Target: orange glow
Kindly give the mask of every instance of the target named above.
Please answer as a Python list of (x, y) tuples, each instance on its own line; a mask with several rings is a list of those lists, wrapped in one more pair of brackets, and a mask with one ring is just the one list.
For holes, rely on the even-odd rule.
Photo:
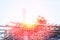
[(30, 24), (32, 25), (24, 24), (23, 22), (23, 28), (30, 30), (31, 29), (33, 29), (37, 26), (34, 24)]

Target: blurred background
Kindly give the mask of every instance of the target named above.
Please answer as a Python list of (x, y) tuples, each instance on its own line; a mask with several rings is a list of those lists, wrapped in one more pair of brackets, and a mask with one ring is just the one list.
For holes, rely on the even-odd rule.
[[(44, 17), (47, 20), (47, 23), (46, 24), (44, 24), (45, 26), (51, 26), (51, 27), (54, 26), (54, 27), (58, 27), (60, 29), (60, 25), (59, 24), (60, 24), (60, 18), (59, 17), (60, 17), (60, 0), (0, 0), (0, 31), (1, 33), (0, 33), (0, 38), (3, 38), (8, 35), (11, 34), (12, 32), (11, 32), (12, 29), (11, 29), (11, 27), (17, 27), (17, 24), (20, 27), (19, 25), (22, 25), (23, 26), (23, 22), (25, 26), (25, 22), (28, 25), (28, 29), (30, 26), (29, 24), (32, 24), (36, 22), (36, 20), (38, 18), (38, 16), (41, 16)], [(54, 38), (50, 39), (51, 37), (48, 37), (49, 38), (49, 40), (60, 40), (60, 38), (59, 38), (60, 36), (58, 38), (54, 36)], [(60, 35), (60, 31), (58, 32), (58, 30), (57, 30), (55, 35), (57, 36), (57, 34)], [(48, 40), (48, 39), (43, 39), (42, 38), (38, 40)], [(27, 35), (25, 40), (29, 40), (27, 39)], [(10, 22), (13, 22), (13, 24), (10, 23)], [(21, 40), (24, 40), (24, 39), (21, 39)], [(40, 25), (39, 27), (42, 26)], [(15, 23), (16, 21), (17, 23)], [(53, 39), (56, 38), (56, 39)], [(53, 25), (51, 26), (51, 25)], [(22, 28), (22, 29), (24, 29)], [(8, 32), (7, 31), (8, 30)], [(6, 34), (8, 34), (6, 35)], [(6, 28), (7, 27), (7, 28)], [(10, 29), (11, 29), (11, 30)], [(15, 29), (14, 29), (15, 30)], [(17, 30), (17, 29), (16, 29)], [(55, 31), (55, 30), (54, 30)], [(11, 33), (10, 33), (11, 32)], [(24, 32), (25, 33), (25, 32)], [(27, 33), (26, 33), (27, 34)], [(4, 36), (5, 35), (5, 36)], [(25, 37), (24, 37), (25, 38)], [(17, 40), (17, 39), (16, 39)], [(34, 40), (35, 40), (35, 39)], [(37, 40), (37, 39), (36, 40)]]

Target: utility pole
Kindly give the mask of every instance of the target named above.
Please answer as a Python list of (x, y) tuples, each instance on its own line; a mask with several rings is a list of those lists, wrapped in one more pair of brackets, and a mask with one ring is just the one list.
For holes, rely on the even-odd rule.
[(22, 16), (23, 18), (23, 22), (25, 22), (26, 17), (26, 13), (25, 8), (23, 8), (23, 12)]
[[(25, 22), (26, 16), (26, 11), (24, 7), (23, 10), (23, 16), (22, 14), (23, 20), (23, 24)], [(28, 40), (28, 37), (27, 30), (24, 31), (24, 37), (23, 35), (24, 40)]]

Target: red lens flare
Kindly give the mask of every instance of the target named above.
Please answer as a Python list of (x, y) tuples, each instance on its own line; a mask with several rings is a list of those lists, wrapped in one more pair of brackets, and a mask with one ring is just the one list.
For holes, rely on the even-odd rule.
[[(11, 30), (12, 35), (13, 35), (17, 37), (24, 37), (24, 35), (27, 35), (29, 37), (36, 38), (40, 39), (38, 38), (44, 38), (52, 35), (54, 34), (50, 32), (52, 32), (53, 29), (54, 31), (54, 27), (52, 25), (48, 25), (45, 23), (47, 23), (46, 19), (42, 18), (44, 17), (40, 18), (40, 16), (38, 20), (37, 18), (37, 23), (30, 25), (23, 23), (17, 27), (12, 27), (12, 32)], [(22, 28), (21, 26), (22, 24)]]

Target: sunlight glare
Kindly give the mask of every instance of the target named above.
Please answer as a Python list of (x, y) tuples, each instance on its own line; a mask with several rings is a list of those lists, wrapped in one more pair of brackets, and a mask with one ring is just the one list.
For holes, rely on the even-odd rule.
[(29, 25), (34, 24), (35, 23), (35, 19), (31, 17), (28, 16), (28, 18), (27, 16), (24, 22), (25, 23)]

